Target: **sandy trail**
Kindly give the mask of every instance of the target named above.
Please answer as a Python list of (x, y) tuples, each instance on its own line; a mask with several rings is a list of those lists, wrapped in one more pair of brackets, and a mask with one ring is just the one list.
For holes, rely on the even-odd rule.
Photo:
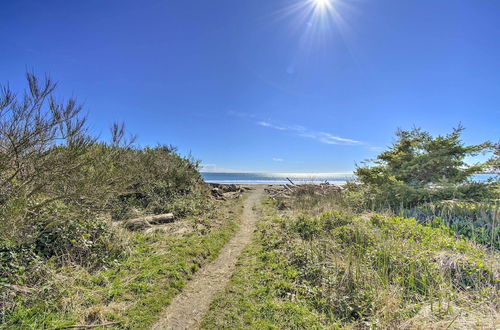
[(250, 191), (245, 203), (239, 230), (225, 246), (220, 253), (217, 259), (206, 265), (195, 274), (180, 294), (175, 297), (152, 329), (197, 329), (206, 313), (208, 312), (209, 306), (216, 294), (220, 293), (225, 288), (233, 273), (239, 256), (244, 248), (252, 239), (258, 217), (256, 213), (252, 208), (260, 201), (264, 188), (260, 186), (255, 186), (254, 190)]

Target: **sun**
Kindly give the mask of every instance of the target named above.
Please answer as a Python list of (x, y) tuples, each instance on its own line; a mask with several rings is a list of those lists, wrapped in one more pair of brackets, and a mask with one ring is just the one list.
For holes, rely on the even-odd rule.
[(273, 16), (278, 19), (292, 16), (294, 18), (292, 27), (294, 32), (298, 30), (301, 34), (301, 44), (310, 44), (318, 42), (325, 42), (332, 34), (332, 30), (336, 27), (340, 30), (345, 28), (345, 22), (341, 14), (340, 10), (346, 0), (290, 0), (290, 4), (276, 12)]
[(314, 6), (317, 10), (322, 10), (322, 11), (326, 10), (330, 8), (332, 4), (332, 0), (312, 0), (312, 2)]

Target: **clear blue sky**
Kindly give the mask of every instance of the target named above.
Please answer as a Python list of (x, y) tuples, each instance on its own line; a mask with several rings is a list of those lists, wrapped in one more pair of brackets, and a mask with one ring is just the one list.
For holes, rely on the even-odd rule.
[(307, 171), (340, 172), (353, 170), (354, 163), (373, 156), (382, 148), (390, 144), (395, 129), (419, 126), (435, 134), (445, 133), (460, 122), (467, 128), (463, 139), (468, 143), (498, 140), (500, 133), (500, 0), (441, 1), (433, 0), (334, 0), (330, 3), (314, 4), (306, 0), (224, 0), (58, 1), (0, 1), (0, 83), (21, 88), (26, 67), (40, 74), (48, 73), (61, 83), (57, 93), (62, 97), (75, 96), (85, 104), (93, 130), (105, 138), (112, 121), (125, 121), (129, 131), (137, 134), (141, 145), (163, 143), (176, 145), (184, 155), (190, 151), (196, 158), (220, 168), (254, 171)]

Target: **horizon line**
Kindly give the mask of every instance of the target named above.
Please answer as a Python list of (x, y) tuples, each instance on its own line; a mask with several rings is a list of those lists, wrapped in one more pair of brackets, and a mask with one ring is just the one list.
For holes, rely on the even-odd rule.
[(354, 174), (354, 172), (353, 171), (349, 172), (322, 172), (310, 171), (298, 172), (276, 171), (255, 171), (233, 170), (219, 170), (213, 171), (199, 170), (200, 173), (273, 173), (294, 174)]

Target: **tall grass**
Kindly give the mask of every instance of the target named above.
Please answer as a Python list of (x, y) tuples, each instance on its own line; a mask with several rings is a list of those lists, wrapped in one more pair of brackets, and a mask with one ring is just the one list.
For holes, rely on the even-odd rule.
[(362, 185), (348, 184), (341, 190), (322, 191), (321, 187), (314, 185), (304, 185), (294, 190), (292, 199), (288, 201), (293, 209), (306, 210), (315, 214), (319, 214), (324, 211), (333, 209), (357, 213), (376, 212), (384, 214), (416, 219), (419, 223), (433, 227), (446, 226), (458, 237), (464, 237), (482, 245), (499, 250), (500, 246), (500, 209), (499, 200), (493, 200), (482, 202), (473, 201), (447, 200), (432, 202), (425, 202), (418, 205), (407, 206), (401, 203), (397, 207), (389, 203), (384, 203), (379, 201), (371, 200)]
[(226, 328), (255, 327), (272, 325), (278, 328), (302, 328), (306, 319), (313, 328), (381, 328), (385, 329), (406, 328), (448, 328), (459, 329), (481, 327), (494, 327), (498, 316), (497, 284), (499, 271), (498, 254), (467, 240), (456, 238), (447, 227), (434, 228), (420, 224), (414, 219), (376, 214), (361, 215), (339, 211), (317, 211), (328, 206), (315, 204), (314, 209), (276, 211), (276, 202), (271, 202), (265, 208), (266, 217), (261, 222), (256, 242), (246, 254), (228, 290), (216, 300), (204, 324), (205, 328)]
[(429, 203), (413, 208), (401, 208), (398, 213), (406, 217), (413, 217), (422, 223), (434, 226), (444, 225), (450, 228), (454, 232), (470, 239), (478, 243), (500, 250), (500, 227), (499, 223), (500, 217), (500, 206), (498, 201), (488, 203), (474, 202), (444, 201), (434, 203)]

